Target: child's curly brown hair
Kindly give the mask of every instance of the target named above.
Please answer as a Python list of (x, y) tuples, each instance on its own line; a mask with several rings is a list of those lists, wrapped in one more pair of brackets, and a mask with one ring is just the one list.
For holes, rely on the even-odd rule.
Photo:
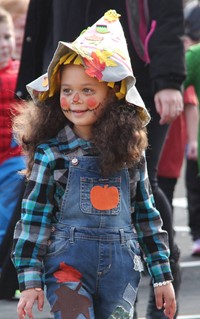
[(101, 116), (94, 125), (93, 130), (93, 141), (99, 152), (101, 167), (104, 175), (108, 175), (115, 172), (125, 166), (132, 167), (139, 162), (143, 151), (147, 148), (148, 143), (147, 138), (147, 132), (145, 127), (144, 129), (137, 107), (130, 105), (124, 100), (119, 100), (121, 101), (112, 102), (103, 110)]
[(41, 103), (37, 105), (31, 100), (23, 103), (23, 104), (16, 107), (18, 115), (13, 118), (13, 129), (16, 140), (21, 145), (25, 155), (27, 156), (27, 168), (22, 173), (29, 177), (31, 172), (34, 160), (34, 154), (38, 145), (56, 136), (58, 133), (68, 122), (62, 111), (61, 111), (59, 99), (59, 93), (52, 98), (47, 100), (46, 103)]
[[(120, 101), (111, 102), (103, 109), (100, 117), (94, 125), (92, 133), (92, 141), (95, 145), (100, 157), (100, 163), (103, 175), (109, 175), (117, 171), (125, 165), (130, 168), (140, 161), (141, 155), (147, 146), (147, 139), (146, 128), (142, 127), (142, 122), (136, 107), (128, 104), (124, 99)], [(66, 125), (70, 125), (73, 129), (72, 123), (67, 120), (60, 108), (59, 93), (53, 97), (49, 99), (37, 106), (31, 101), (24, 103), (22, 107), (17, 110), (18, 114), (14, 119), (13, 126), (16, 138), (27, 156), (27, 168), (24, 174), (29, 177), (32, 169), (34, 158), (34, 154), (38, 145), (56, 136), (59, 131)]]

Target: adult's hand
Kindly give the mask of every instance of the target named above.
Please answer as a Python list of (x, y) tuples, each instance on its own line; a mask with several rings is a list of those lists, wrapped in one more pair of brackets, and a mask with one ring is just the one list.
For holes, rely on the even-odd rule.
[(182, 95), (180, 91), (175, 89), (164, 89), (159, 91), (155, 94), (154, 98), (156, 109), (160, 116), (160, 122), (159, 122), (161, 125), (169, 123), (173, 121), (176, 117), (180, 115), (183, 110), (183, 99)]

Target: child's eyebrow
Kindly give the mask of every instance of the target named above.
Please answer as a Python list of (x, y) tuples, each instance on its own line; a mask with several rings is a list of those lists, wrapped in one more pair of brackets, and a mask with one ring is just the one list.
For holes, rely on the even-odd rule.
[[(85, 86), (97, 86), (97, 84), (95, 83), (84, 83), (80, 85), (84, 87)], [(72, 84), (66, 83), (62, 83), (61, 86), (69, 86), (69, 87), (74, 85)]]

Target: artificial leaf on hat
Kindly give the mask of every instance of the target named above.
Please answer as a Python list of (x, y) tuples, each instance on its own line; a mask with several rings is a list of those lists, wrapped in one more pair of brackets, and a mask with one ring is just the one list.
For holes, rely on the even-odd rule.
[(113, 10), (112, 9), (108, 10), (104, 15), (104, 18), (110, 22), (118, 20), (118, 19), (121, 15), (116, 12), (116, 10)]
[(106, 65), (107, 66), (117, 66), (117, 63), (113, 60), (110, 58), (113, 54), (113, 53), (106, 50), (100, 51), (101, 50), (96, 50), (95, 52), (98, 57), (99, 57), (100, 61), (100, 62), (104, 62)]
[(81, 47), (79, 43), (76, 41), (74, 41), (72, 45), (72, 50), (73, 50), (83, 58), (87, 58), (88, 60), (92, 60), (92, 57), (91, 57), (89, 52), (88, 51), (85, 47)]
[(84, 63), (86, 66), (87, 67), (85, 72), (91, 77), (95, 77), (99, 80), (101, 80), (103, 75), (102, 72), (105, 68), (106, 66), (105, 62), (101, 62), (99, 58), (95, 52), (92, 52), (91, 57), (92, 55), (92, 60), (88, 60), (84, 58), (83, 59)]

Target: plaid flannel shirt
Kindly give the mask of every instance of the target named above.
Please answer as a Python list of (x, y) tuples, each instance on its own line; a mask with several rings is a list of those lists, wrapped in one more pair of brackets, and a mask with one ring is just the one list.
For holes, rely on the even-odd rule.
[[(68, 170), (69, 164), (64, 154), (70, 155), (74, 152), (84, 155), (92, 155), (91, 143), (76, 137), (70, 127), (66, 126), (63, 130), (61, 130), (55, 139), (50, 140), (47, 144), (43, 144), (39, 146), (35, 154), (35, 159), (33, 169), (27, 185), (22, 205), (22, 215), (21, 220), (17, 223), (14, 237), (13, 260), (18, 272), (20, 290), (39, 287), (43, 287), (43, 260), (46, 253), (51, 230), (51, 222), (56, 222), (56, 218), (59, 214), (60, 208), (68, 177)], [(143, 157), (141, 163), (138, 168), (129, 170), (131, 183), (130, 187), (131, 193), (132, 220), (138, 235), (138, 239), (154, 283), (172, 279), (168, 258), (169, 254), (167, 233), (161, 229), (162, 225), (159, 212), (156, 210), (147, 174), (145, 157)]]

